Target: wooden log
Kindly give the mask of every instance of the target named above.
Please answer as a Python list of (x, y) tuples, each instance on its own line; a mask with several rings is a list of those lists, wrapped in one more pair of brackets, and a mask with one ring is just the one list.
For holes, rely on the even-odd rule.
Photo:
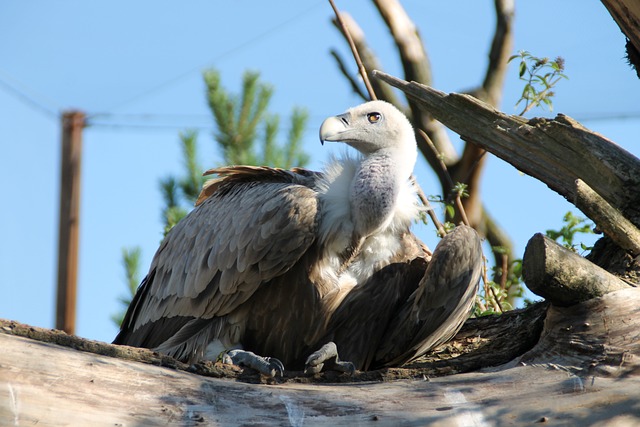
[[(616, 425), (621, 421), (635, 426), (640, 420), (640, 324), (640, 289), (631, 288), (567, 308), (552, 307), (552, 315), (546, 322), (542, 340), (521, 358), (502, 368), (435, 378), (422, 377), (393, 381), (338, 384), (312, 384), (289, 381), (266, 384), (249, 384), (227, 379), (210, 378), (177, 369), (97, 354), (0, 332), (0, 425), (31, 425), (46, 426), (69, 425), (115, 426), (140, 425), (378, 425), (382, 426), (437, 425), (530, 425), (537, 422), (564, 425)], [(98, 347), (84, 345), (85, 350)]]
[(637, 199), (637, 192), (640, 187), (640, 160), (627, 151), (606, 138), (585, 128), (568, 116), (558, 114), (554, 120), (538, 119), (528, 120), (519, 116), (507, 115), (469, 95), (452, 93), (448, 94), (415, 82), (408, 82), (375, 70), (375, 76), (406, 93), (443, 124), (460, 135), (463, 140), (473, 142), (513, 165), (519, 170), (540, 180), (571, 202), (575, 199), (575, 180), (580, 178), (635, 225), (640, 227), (640, 204)]
[(609, 420), (622, 415), (639, 422), (635, 404), (640, 398), (640, 378), (632, 377), (619, 381), (603, 377), (584, 379), (559, 369), (555, 370), (540, 366), (523, 366), (498, 372), (472, 373), (440, 378), (404, 380), (380, 383), (338, 384), (249, 384), (205, 377), (155, 366), (74, 351), (49, 344), (44, 345), (21, 338), (2, 335), (0, 339), (0, 424), (49, 426), (70, 425), (112, 426), (181, 425), (266, 425), (289, 426), (316, 425), (320, 426), (353, 425), (407, 426), (422, 425), (529, 425), (542, 420), (570, 425), (588, 425), (587, 420), (600, 419)]
[(598, 376), (610, 376), (622, 378), (640, 373), (640, 289), (629, 287), (624, 289), (568, 307), (551, 306), (548, 311), (540, 341), (533, 348), (518, 359), (518, 363), (555, 365), (583, 377)]
[(523, 278), (528, 288), (536, 294), (559, 306), (568, 306), (600, 296), (613, 291), (630, 288), (629, 285), (615, 276), (540, 233), (537, 233), (531, 238), (526, 247), (523, 259)]
[[(284, 380), (302, 383), (352, 382), (386, 381), (448, 375), (472, 371), (505, 363), (523, 354), (534, 346), (539, 339), (547, 309), (548, 303), (536, 303), (524, 309), (512, 310), (504, 314), (468, 319), (454, 339), (411, 363), (399, 368), (389, 368), (372, 371), (358, 371), (350, 377), (330, 372), (325, 372), (312, 377), (305, 376), (300, 372), (286, 370)], [(179, 370), (217, 378), (224, 378), (253, 383), (265, 382), (264, 378), (251, 369), (244, 370), (230, 365), (207, 362), (189, 365), (148, 349), (117, 345), (91, 340), (68, 334), (59, 330), (36, 327), (9, 320), (0, 319), (0, 333), (27, 338), (44, 343), (60, 345), (75, 350)]]
[(578, 179), (575, 183), (576, 187), (574, 204), (591, 219), (592, 219), (599, 229), (607, 235), (617, 244), (622, 248), (629, 251), (634, 255), (640, 255), (640, 231), (617, 210), (608, 203), (582, 180)]

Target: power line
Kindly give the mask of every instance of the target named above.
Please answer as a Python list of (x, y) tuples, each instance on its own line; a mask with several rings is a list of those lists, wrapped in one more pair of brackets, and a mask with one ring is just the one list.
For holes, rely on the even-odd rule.
[[(108, 113), (110, 114), (97, 114), (91, 115), (87, 122), (89, 126), (93, 127), (117, 129), (144, 129), (173, 130), (190, 129), (211, 131), (215, 130), (212, 116), (208, 114), (165, 114), (143, 113), (121, 114)], [(636, 120), (640, 119), (640, 112), (632, 112), (628, 113), (621, 112), (617, 113), (601, 113), (585, 114), (581, 116), (571, 116), (580, 123), (625, 120)], [(325, 117), (313, 116), (309, 118), (312, 121), (320, 121)], [(289, 128), (283, 128), (286, 132)]]
[[(188, 130), (192, 130), (208, 132), (215, 132), (217, 129), (214, 124), (192, 123), (142, 123), (138, 123), (111, 121), (92, 120), (87, 122), (87, 126), (93, 129), (97, 129), (120, 130), (125, 131), (129, 130), (136, 131), (170, 131), (172, 132)], [(305, 135), (313, 135), (317, 134), (317, 129), (311, 127), (307, 127), (304, 132)], [(289, 132), (291, 128), (287, 126), (279, 128), (278, 132), (285, 133)]]
[[(59, 117), (59, 112), (61, 109), (58, 104), (12, 77), (4, 71), (0, 69), (0, 85), (6, 91), (21, 101), (28, 106), (51, 118), (58, 119)], [(54, 108), (45, 104), (55, 104)]]
[(297, 14), (255, 36), (224, 52), (205, 64), (194, 67), (147, 90), (143, 91), (124, 101), (109, 108), (108, 111), (112, 111), (127, 105), (133, 102), (147, 97), (181, 80), (192, 73), (207, 67), (220, 60), (233, 54), (238, 52), (256, 42), (267, 38), (286, 26), (296, 21), (301, 17), (307, 14), (319, 6), (325, 4), (323, 0)]
[(611, 113), (591, 114), (579, 115), (573, 118), (580, 122), (608, 121), (629, 120), (635, 120), (640, 119), (640, 112), (634, 112), (628, 113), (620, 112), (618, 113)]
[[(173, 84), (187, 76), (193, 72), (206, 67), (226, 57), (238, 52), (254, 43), (270, 36), (320, 6), (324, 4), (324, 1), (316, 3), (310, 7), (236, 46), (224, 52), (214, 59), (204, 64), (190, 69), (147, 90), (143, 91), (132, 97), (106, 110), (111, 111), (129, 104), (137, 100), (144, 98), (165, 88)], [(62, 109), (60, 104), (41, 94), (14, 78), (4, 71), (0, 69), (0, 87), (33, 109), (38, 111), (51, 118), (59, 119), (59, 113)], [(94, 117), (107, 115), (105, 114), (95, 114)]]

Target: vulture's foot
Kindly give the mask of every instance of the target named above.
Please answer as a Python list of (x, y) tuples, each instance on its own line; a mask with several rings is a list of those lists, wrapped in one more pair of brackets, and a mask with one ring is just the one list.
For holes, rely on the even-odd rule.
[(340, 361), (339, 358), (336, 344), (332, 342), (329, 342), (313, 353), (306, 359), (304, 374), (311, 375), (321, 372), (325, 367), (325, 370), (330, 370), (349, 373), (349, 375), (353, 375), (356, 369), (353, 363), (346, 361)]
[(222, 359), (223, 363), (232, 364), (251, 368), (256, 370), (261, 374), (270, 378), (278, 376), (282, 377), (284, 374), (284, 366), (280, 360), (272, 357), (263, 357), (249, 351), (235, 349), (237, 350), (231, 350), (223, 354)]

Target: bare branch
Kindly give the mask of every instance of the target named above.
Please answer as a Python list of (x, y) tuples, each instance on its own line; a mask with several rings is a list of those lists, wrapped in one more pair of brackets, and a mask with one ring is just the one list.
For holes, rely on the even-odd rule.
[(362, 90), (358, 82), (349, 72), (344, 62), (337, 51), (332, 49), (330, 53), (335, 59), (339, 69), (345, 78), (347, 79), (351, 86), (354, 93), (355, 93), (359, 96), (364, 100), (368, 100), (367, 96)]
[(489, 55), (489, 62), (482, 87), (484, 93), (478, 97), (495, 106), (499, 105), (501, 99), (506, 73), (508, 66), (508, 60), (513, 48), (513, 38), (512, 25), (514, 17), (514, 0), (495, 0), (496, 27)]
[(627, 53), (629, 62), (636, 68), (636, 72), (640, 79), (640, 30), (638, 23), (640, 20), (640, 4), (635, 0), (601, 0), (628, 40), (626, 45)]
[[(494, 106), (499, 104), (502, 94), (508, 63), (508, 59), (511, 52), (513, 43), (512, 24), (514, 13), (514, 0), (495, 0), (496, 27), (489, 55), (489, 62), (486, 70), (483, 84), (481, 90), (475, 91), (473, 95)], [(455, 180), (467, 184), (470, 196), (464, 202), (471, 223), (477, 226), (483, 222), (484, 210), (479, 190), (480, 180), (485, 162), (485, 150), (472, 141), (468, 139), (458, 162), (451, 167), (451, 172)], [(501, 265), (502, 253), (494, 253), (497, 265)]]
[(576, 187), (574, 204), (590, 218), (594, 221), (598, 228), (611, 238), (612, 240), (622, 248), (629, 251), (634, 255), (640, 255), (640, 230), (624, 217), (618, 210), (614, 208), (605, 200), (582, 180), (578, 179), (575, 183)]
[[(371, 79), (373, 70), (382, 68), (375, 54), (369, 48), (362, 30), (353, 18), (347, 12), (340, 12), (342, 20), (349, 32), (366, 70), (373, 88), (379, 99), (382, 99), (393, 104), (404, 112), (410, 118), (410, 112), (406, 108), (402, 108), (401, 104), (391, 87), (388, 86), (376, 79)], [(332, 22), (340, 31), (343, 36), (346, 37), (343, 27), (342, 28), (335, 18)], [(367, 99), (365, 96), (363, 99)]]
[[(398, 0), (374, 0), (375, 5), (390, 31), (398, 49), (406, 79), (430, 85), (432, 80), (430, 63), (422, 41), (415, 25), (411, 20)], [(408, 99), (415, 127), (423, 129), (427, 134), (443, 158), (444, 162), (448, 165), (455, 163), (459, 158), (443, 126), (437, 122), (426, 112), (413, 103), (411, 99)], [(426, 145), (419, 145), (420, 150), (434, 170), (437, 170), (439, 159), (435, 158), (432, 151)]]
[(341, 29), (349, 44), (353, 54), (353, 56), (368, 92), (371, 100), (376, 100), (377, 98), (375, 93), (372, 87), (365, 68), (361, 60), (349, 30), (342, 19), (340, 13), (334, 3), (333, 0), (329, 0)]

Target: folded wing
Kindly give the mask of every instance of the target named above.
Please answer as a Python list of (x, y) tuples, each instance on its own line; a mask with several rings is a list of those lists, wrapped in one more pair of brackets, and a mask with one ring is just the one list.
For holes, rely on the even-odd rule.
[(215, 319), (232, 314), (253, 295), (260, 285), (287, 272), (305, 253), (316, 238), (318, 219), (317, 193), (313, 188), (314, 175), (261, 167), (230, 167), (211, 171), (221, 176), (206, 185), (197, 207), (169, 232), (154, 257), (148, 275), (142, 283), (126, 315), (115, 343), (154, 348), (168, 341), (186, 342), (192, 337), (201, 346), (223, 331), (207, 330), (206, 337), (198, 336)]

